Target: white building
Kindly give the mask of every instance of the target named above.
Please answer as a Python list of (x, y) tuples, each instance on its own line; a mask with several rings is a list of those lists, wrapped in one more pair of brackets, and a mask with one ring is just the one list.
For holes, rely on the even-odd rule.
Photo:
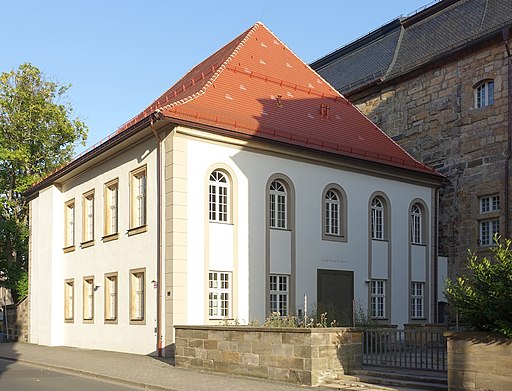
[(271, 311), (286, 314), (304, 313), (304, 296), (308, 298), (308, 308), (326, 312), (343, 324), (351, 324), (354, 304), (385, 325), (430, 321), (435, 275), (435, 199), (442, 177), (407, 154), (297, 57), (260, 22), (194, 68), (147, 109), (117, 131), (108, 140), (41, 181), (30, 190), (30, 341), (36, 344), (73, 346), (149, 354), (172, 354), (174, 324), (216, 324), (225, 319), (262, 322)]

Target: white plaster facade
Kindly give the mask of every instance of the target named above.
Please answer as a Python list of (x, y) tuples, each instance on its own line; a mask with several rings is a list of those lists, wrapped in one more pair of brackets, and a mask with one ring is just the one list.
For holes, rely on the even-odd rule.
[[(162, 278), (158, 276), (157, 141), (147, 128), (142, 131), (147, 137), (142, 141), (121, 143), (114, 153), (106, 151), (70, 172), (50, 186), (40, 189), (31, 202), (30, 317), (30, 342), (47, 345), (63, 345), (155, 355), (158, 349), (157, 316), (158, 284), (152, 282), (162, 281), (161, 338), (168, 349), (165, 354), (172, 354), (173, 324), (218, 324), (222, 319), (209, 317), (208, 271), (231, 272), (230, 319), (245, 323), (256, 320), (262, 323), (269, 312), (269, 274), (289, 275), (289, 315), (304, 310), (304, 296), (308, 296), (308, 313), (316, 306), (318, 269), (353, 272), (353, 297), (358, 307), (369, 308), (369, 279), (385, 279), (388, 285), (384, 323), (403, 325), (412, 321), (410, 314), (410, 282), (425, 282), (423, 323), (429, 321), (430, 270), (432, 257), (431, 220), (435, 189), (431, 184), (396, 176), (388, 168), (373, 172), (315, 154), (217, 136), (191, 128), (170, 124), (159, 133), (166, 146), (162, 158), (161, 194), (163, 201), (161, 240), (163, 249)], [(342, 188), (346, 198), (346, 237), (344, 241), (323, 240), (322, 193), (334, 183)], [(130, 172), (142, 166), (147, 166), (147, 230), (133, 235), (128, 235)], [(268, 229), (268, 188), (271, 178), (286, 179), (290, 192), (289, 204), (290, 224), (286, 229)], [(227, 223), (209, 222), (209, 174), (218, 168), (229, 176), (229, 219)], [(115, 240), (103, 241), (104, 207), (104, 185), (117, 177), (119, 186), (119, 237)], [(143, 324), (130, 324), (129, 272), (139, 268), (145, 268), (145, 319)], [(373, 194), (384, 194), (388, 201), (390, 233), (387, 240), (370, 240), (370, 201)], [(84, 248), (79, 245), (82, 235), (82, 196), (91, 190), (95, 193), (95, 232), (94, 245)], [(410, 245), (410, 206), (418, 200), (425, 206), (425, 246)], [(118, 273), (118, 318), (113, 324), (105, 321), (105, 273)], [(64, 204), (74, 198), (76, 211), (76, 245), (74, 251), (64, 252)], [(83, 319), (83, 277), (94, 277), (94, 318), (92, 322)], [(70, 322), (64, 319), (64, 281), (74, 279), (74, 320)]]

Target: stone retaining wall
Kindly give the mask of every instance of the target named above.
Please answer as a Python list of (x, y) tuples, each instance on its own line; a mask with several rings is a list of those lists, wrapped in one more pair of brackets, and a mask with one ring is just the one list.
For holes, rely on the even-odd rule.
[(354, 369), (360, 369), (362, 365), (361, 332), (350, 328), (272, 328), (237, 326), (176, 326), (176, 367), (187, 367), (248, 376), (315, 386), (322, 384), (326, 381), (347, 373)]
[(448, 385), (450, 391), (499, 391), (512, 390), (512, 373), (509, 366), (512, 361), (512, 339), (504, 337), (500, 335), (481, 332), (445, 332), (448, 342)]

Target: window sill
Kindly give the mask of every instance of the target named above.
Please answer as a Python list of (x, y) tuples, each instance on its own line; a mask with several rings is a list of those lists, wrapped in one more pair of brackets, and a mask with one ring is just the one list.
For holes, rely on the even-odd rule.
[(87, 241), (80, 243), (80, 248), (82, 249), (90, 247), (94, 245), (95, 244), (94, 240), (90, 240), (88, 241)]
[(69, 319), (64, 319), (64, 322), (67, 323), (74, 323), (74, 319), (72, 318), (67, 318)]
[(347, 238), (345, 236), (333, 235), (325, 234), (325, 232), (322, 236), (322, 240), (328, 241), (341, 242), (348, 242)]
[(64, 247), (63, 250), (64, 253), (67, 253), (75, 251), (75, 245), (71, 245), (71, 246)]
[(221, 221), (209, 220), (209, 223), (215, 224), (230, 225), (235, 225), (231, 222), (225, 222)]
[(94, 320), (92, 319), (83, 319), (83, 322), (81, 323), (86, 324), (94, 324)]
[(136, 227), (128, 229), (127, 233), (129, 237), (130, 236), (131, 236), (146, 232), (148, 230), (148, 226), (147, 225), (143, 225), (143, 226)]
[(291, 229), (285, 228), (274, 227), (270, 227), (269, 226), (270, 230), (282, 231), (286, 231), (291, 232)]
[(385, 239), (371, 238), (372, 241), (381, 242), (389, 242), (387, 241), (389, 240)]
[(119, 233), (115, 233), (113, 234), (109, 234), (102, 237), (102, 241), (105, 242), (103, 243), (111, 241), (116, 240), (119, 238)]
[(144, 325), (146, 324), (145, 319), (131, 319), (129, 322), (130, 325)]
[(426, 247), (426, 246), (425, 244), (417, 243), (411, 243), (411, 246), (420, 247)]
[(104, 324), (106, 324), (117, 325), (118, 323), (117, 319), (104, 319)]

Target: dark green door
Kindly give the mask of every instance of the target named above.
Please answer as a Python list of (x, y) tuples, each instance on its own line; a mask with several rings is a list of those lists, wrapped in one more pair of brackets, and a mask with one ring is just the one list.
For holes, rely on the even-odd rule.
[(327, 321), (329, 325), (335, 319), (338, 326), (353, 326), (353, 320), (354, 283), (354, 273), (351, 271), (346, 271), (319, 269), (317, 271), (317, 317), (320, 317), (320, 314), (327, 313)]

